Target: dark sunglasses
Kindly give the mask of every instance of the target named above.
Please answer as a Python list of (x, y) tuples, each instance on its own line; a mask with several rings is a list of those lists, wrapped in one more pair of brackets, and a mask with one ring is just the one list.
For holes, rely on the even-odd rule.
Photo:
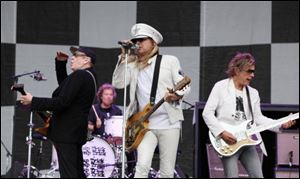
[(249, 74), (252, 74), (253, 73), (254, 75), (255, 71), (256, 70), (252, 70), (250, 69), (245, 71)]

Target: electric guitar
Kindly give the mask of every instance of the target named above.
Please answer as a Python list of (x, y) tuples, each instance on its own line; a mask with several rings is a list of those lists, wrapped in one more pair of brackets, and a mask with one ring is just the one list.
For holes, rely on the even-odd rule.
[[(127, 120), (125, 132), (125, 146), (127, 151), (130, 152), (137, 148), (138, 146), (141, 142), (145, 134), (149, 129), (148, 130), (149, 121), (148, 119), (165, 101), (163, 97), (158, 103), (152, 106), (150, 103), (145, 106), (143, 110), (143, 111), (137, 113), (133, 115)], [(191, 80), (189, 77), (185, 76), (174, 88), (175, 89), (168, 89), (170, 93), (174, 93), (179, 90), (183, 89), (186, 85), (190, 84)]]
[[(44, 136), (47, 136), (47, 132), (50, 125), (51, 114), (48, 110), (46, 113), (48, 114), (46, 114), (40, 111), (37, 111), (36, 114), (43, 119), (44, 123), (44, 127), (37, 128), (33, 129), (40, 134)], [(21, 93), (22, 95), (26, 95), (25, 91), (24, 90), (24, 84), (14, 84), (13, 86), (12, 84), (11, 90), (13, 91), (17, 91)]]
[(35, 128), (34, 130), (40, 134), (44, 136), (47, 136), (48, 130), (50, 125), (50, 121), (52, 116), (51, 112), (47, 111), (46, 112), (46, 113), (41, 111), (37, 111), (36, 114), (44, 121), (44, 125), (43, 127)]
[(235, 144), (231, 145), (227, 144), (222, 138), (214, 136), (210, 130), (209, 133), (209, 138), (213, 147), (220, 155), (228, 157), (234, 155), (238, 150), (244, 146), (248, 146), (257, 145), (261, 143), (262, 141), (261, 139), (257, 139), (255, 134), (269, 129), (285, 123), (289, 121), (290, 120), (295, 120), (299, 118), (299, 112), (279, 119), (273, 122), (261, 125), (254, 127), (250, 125), (251, 121), (245, 121), (238, 125), (232, 125), (227, 123), (221, 122), (220, 123), (224, 128), (227, 131), (231, 133), (237, 138), (237, 142)]

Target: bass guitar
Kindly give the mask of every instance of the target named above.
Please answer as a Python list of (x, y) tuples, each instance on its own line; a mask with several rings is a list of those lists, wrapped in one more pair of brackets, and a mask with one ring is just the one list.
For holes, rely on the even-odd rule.
[[(148, 128), (149, 121), (148, 119), (165, 101), (163, 97), (158, 103), (154, 105), (148, 104), (144, 107), (143, 111), (137, 113), (131, 116), (127, 121), (125, 131), (125, 146), (127, 151), (130, 152), (137, 148), (138, 146), (141, 142), (145, 134), (149, 129)], [(185, 76), (174, 88), (175, 89), (168, 89), (170, 93), (174, 93), (177, 91), (182, 89), (189, 84), (190, 84), (191, 80), (189, 77)]]

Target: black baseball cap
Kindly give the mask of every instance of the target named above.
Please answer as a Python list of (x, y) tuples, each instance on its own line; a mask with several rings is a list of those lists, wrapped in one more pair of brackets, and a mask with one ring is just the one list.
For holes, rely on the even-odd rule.
[(85, 47), (81, 47), (77, 48), (73, 46), (71, 46), (70, 49), (71, 53), (74, 54), (76, 53), (74, 52), (81, 52), (85, 54), (87, 56), (91, 58), (91, 61), (94, 65), (96, 61), (96, 55), (94, 51), (89, 48)]

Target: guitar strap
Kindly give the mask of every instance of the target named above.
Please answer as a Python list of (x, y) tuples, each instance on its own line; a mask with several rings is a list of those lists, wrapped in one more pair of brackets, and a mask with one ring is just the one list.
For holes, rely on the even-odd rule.
[(161, 61), (162, 57), (163, 56), (158, 54), (156, 58), (156, 60), (154, 72), (153, 76), (152, 87), (150, 97), (150, 104), (152, 107), (155, 103), (155, 100), (157, 88), (159, 74)]
[[(89, 70), (84, 70), (89, 73), (93, 79), (95, 87), (95, 93), (93, 101), (93, 104), (96, 100), (96, 96), (97, 90), (96, 80), (94, 76)], [(92, 134), (93, 131), (92, 131), (88, 129), (87, 132), (87, 139), (85, 140), (90, 141), (94, 139), (94, 138)], [(92, 107), (94, 111), (97, 118), (99, 118), (96, 111), (94, 107), (94, 105), (92, 105)]]
[(250, 96), (248, 86), (246, 86), (246, 90), (248, 102), (250, 112), (252, 117), (251, 124), (251, 126), (254, 122), (254, 117), (252, 108)]
[(94, 104), (96, 100), (96, 98), (97, 89), (96, 80), (94, 76), (89, 70), (84, 70), (89, 73), (93, 79), (95, 87), (95, 95), (93, 101)]

